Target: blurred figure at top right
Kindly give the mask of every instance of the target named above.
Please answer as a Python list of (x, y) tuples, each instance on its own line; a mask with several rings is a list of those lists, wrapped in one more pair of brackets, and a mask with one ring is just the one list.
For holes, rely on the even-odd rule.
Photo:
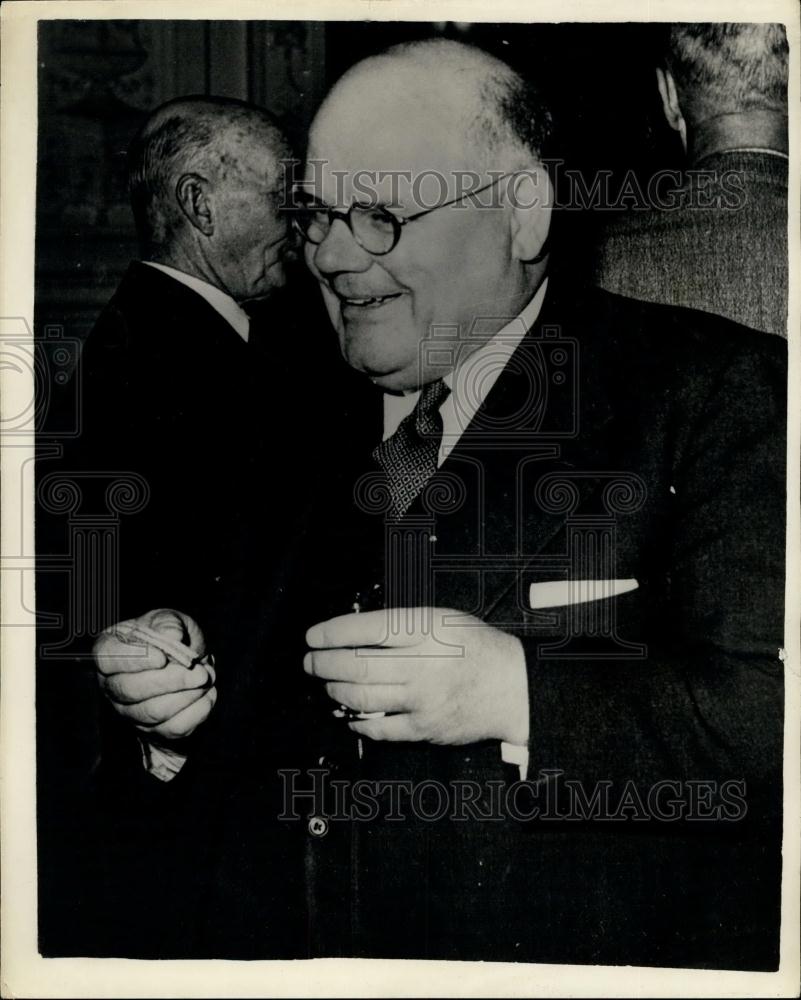
[(778, 24), (671, 24), (663, 64), (655, 72), (666, 120), (679, 134), (686, 153), (686, 176), (679, 189), (650, 184), (652, 204), (646, 209), (633, 209), (616, 218), (605, 230), (595, 261), (595, 283), (612, 292), (642, 300), (690, 307), (724, 316), (754, 329), (787, 336), (787, 190), (788, 158), (787, 107), (788, 45), (784, 27)]

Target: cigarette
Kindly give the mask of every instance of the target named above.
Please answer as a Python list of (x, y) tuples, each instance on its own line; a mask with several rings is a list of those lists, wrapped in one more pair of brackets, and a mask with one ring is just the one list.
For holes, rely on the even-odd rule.
[(121, 623), (114, 627), (115, 634), (125, 642), (140, 642), (160, 650), (171, 660), (188, 669), (192, 669), (196, 665), (204, 660), (206, 656), (188, 646), (174, 641), (160, 633), (144, 625), (127, 623)]

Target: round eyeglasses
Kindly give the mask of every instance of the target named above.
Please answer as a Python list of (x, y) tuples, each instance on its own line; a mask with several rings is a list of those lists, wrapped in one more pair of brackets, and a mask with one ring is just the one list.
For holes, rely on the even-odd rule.
[(382, 206), (371, 206), (354, 202), (346, 212), (333, 209), (326, 205), (310, 200), (296, 205), (293, 214), (293, 225), (303, 239), (313, 244), (320, 244), (325, 240), (335, 220), (339, 219), (347, 225), (358, 245), (372, 255), (381, 256), (389, 253), (398, 245), (404, 226), (444, 207), (452, 205), (486, 191), (511, 174), (502, 175), (480, 188), (463, 194), (454, 199), (405, 217), (395, 215)]

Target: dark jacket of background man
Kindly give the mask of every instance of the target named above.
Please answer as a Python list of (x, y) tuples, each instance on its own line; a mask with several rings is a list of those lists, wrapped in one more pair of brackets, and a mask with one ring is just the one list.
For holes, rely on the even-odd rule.
[[(174, 100), (151, 114), (130, 155), (135, 210), (144, 258), (133, 263), (87, 339), (80, 362), (79, 435), (58, 466), (41, 465), (40, 489), (64, 479), (79, 485), (84, 514), (102, 513), (109, 483), (129, 475), (134, 483), (129, 513), (120, 518), (114, 564), (95, 560), (91, 601), (79, 613), (91, 616), (97, 630), (156, 608), (180, 608), (199, 620), (222, 669), (219, 681), (227, 691), (219, 714), (236, 711), (243, 642), (280, 615), (284, 550), (298, 508), (308, 457), (293, 446), (306, 412), (294, 409), (286, 360), (314, 330), (296, 326), (296, 306), (281, 295), (289, 226), (278, 210), (283, 193), (280, 159), (288, 154), (284, 138), (265, 111), (230, 99)], [(79, 704), (65, 704), (54, 666), (44, 661), (40, 672), (41, 940), (44, 953), (160, 957), (180, 954), (208, 888), (199, 874), (215, 844), (214, 824), (222, 813), (213, 776), (194, 800), (166, 787), (146, 770), (140, 731), (106, 707), (101, 713), (97, 768), (80, 806), (60, 802), (57, 753)], [(81, 581), (72, 581), (61, 611), (77, 601)], [(276, 895), (283, 898), (285, 865), (276, 862)], [(271, 595), (270, 605), (256, 609), (255, 596), (263, 586)], [(276, 927), (287, 928), (286, 904), (276, 910)], [(86, 707), (85, 725), (93, 725), (95, 715)], [(187, 185), (183, 204), (174, 193)], [(224, 161), (215, 143), (228, 150)]]

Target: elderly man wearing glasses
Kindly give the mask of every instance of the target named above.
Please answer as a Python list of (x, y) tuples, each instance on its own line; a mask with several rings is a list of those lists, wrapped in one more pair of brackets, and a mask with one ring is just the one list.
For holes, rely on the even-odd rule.
[[(536, 92), (500, 61), (456, 42), (426, 42), (398, 47), (355, 66), (330, 92), (311, 129), (306, 176), (295, 221), (345, 359), (379, 390), (373, 449), (326, 494), (320, 548), (336, 584), (307, 633), (306, 672), (323, 684), (339, 723), (321, 758), (340, 779), (399, 782), (408, 798), (383, 803), (373, 822), (333, 823), (326, 837), (309, 838), (315, 871), (329, 884), (338, 870), (350, 920), (340, 924), (346, 952), (372, 955), (767, 967), (776, 957), (777, 843), (771, 815), (779, 795), (781, 761), (784, 471), (782, 351), (746, 332), (689, 312), (649, 308), (580, 289), (567, 260), (548, 277), (552, 195), (543, 159), (551, 119)], [(724, 800), (740, 783), (753, 814), (737, 823)], [(698, 816), (692, 782), (709, 782), (709, 807)], [(664, 810), (666, 786), (683, 802), (683, 816)], [(366, 610), (361, 594), (383, 595)], [(733, 887), (730, 871), (750, 872)]]
[[(580, 288), (569, 263), (547, 250), (553, 196), (543, 161), (551, 120), (537, 92), (501, 61), (458, 42), (427, 41), (394, 48), (353, 67), (335, 86), (316, 115), (294, 217), (344, 359), (364, 377), (365, 400), (342, 394), (351, 430), (318, 428), (332, 462), (324, 473), (307, 545), (298, 549), (297, 613), (286, 629), (304, 637), (308, 697), (296, 707), (295, 769), (277, 776), (284, 789), (283, 822), (303, 839), (306, 947), (310, 955), (675, 965), (767, 969), (777, 962), (783, 687), (782, 678), (785, 364), (781, 346), (713, 317), (636, 303)], [(301, 668), (290, 656), (279, 665), (273, 640), (263, 662), (262, 738), (271, 738), (271, 673)], [(243, 860), (259, 849), (241, 825), (227, 841)], [(241, 899), (253, 900), (253, 865), (242, 860)]]

